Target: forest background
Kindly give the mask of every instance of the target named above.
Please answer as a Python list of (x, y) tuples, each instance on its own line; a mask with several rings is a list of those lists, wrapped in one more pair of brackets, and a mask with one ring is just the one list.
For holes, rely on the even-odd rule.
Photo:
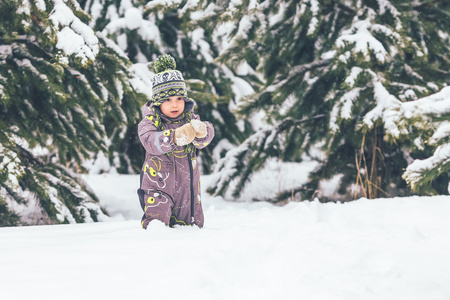
[[(410, 1), (392, 0), (203, 1), (199, 0), (121, 1), (97, 0), (2, 0), (0, 8), (0, 226), (14, 226), (29, 223), (24, 207), (39, 207), (42, 222), (47, 224), (95, 221), (106, 213), (92, 190), (79, 174), (110, 173), (135, 174), (140, 172), (144, 152), (136, 133), (141, 107), (151, 96), (152, 61), (160, 54), (168, 53), (175, 57), (178, 68), (187, 80), (189, 96), (196, 100), (198, 114), (215, 125), (216, 136), (212, 145), (200, 152), (202, 172), (210, 175), (207, 189), (210, 194), (230, 200), (250, 200), (280, 203), (317, 199), (323, 202), (395, 196), (450, 194), (450, 89), (447, 85), (450, 75), (450, 2), (435, 0)], [(259, 178), (258, 174), (272, 175), (272, 193), (245, 195), (245, 189)], [(306, 180), (287, 182), (282, 177), (287, 172), (301, 174)]]

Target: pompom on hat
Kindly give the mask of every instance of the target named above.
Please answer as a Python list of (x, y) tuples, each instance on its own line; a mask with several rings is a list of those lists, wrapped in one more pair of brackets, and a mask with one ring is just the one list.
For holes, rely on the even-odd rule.
[(160, 105), (164, 99), (175, 96), (187, 97), (186, 85), (182, 73), (176, 69), (176, 63), (174, 58), (168, 54), (164, 54), (157, 57), (157, 58), (154, 62), (154, 68), (156, 74), (152, 80), (152, 86), (153, 94), (152, 99), (153, 105)]

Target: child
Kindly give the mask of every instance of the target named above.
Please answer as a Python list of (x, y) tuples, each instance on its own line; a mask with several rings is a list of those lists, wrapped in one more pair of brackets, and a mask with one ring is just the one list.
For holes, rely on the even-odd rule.
[(200, 193), (199, 168), (196, 157), (195, 148), (202, 149), (210, 143), (214, 136), (214, 129), (211, 123), (200, 121), (199, 116), (193, 113), (195, 102), (187, 97), (186, 86), (181, 72), (176, 69), (175, 60), (169, 55), (162, 55), (155, 60), (155, 76), (152, 80), (153, 95), (152, 100), (142, 107), (143, 118), (138, 127), (139, 138), (146, 151), (145, 160), (141, 169), (140, 186), (138, 193), (141, 206), (145, 213), (142, 219), (142, 226), (145, 230), (149, 223), (155, 219), (163, 222), (168, 226), (172, 227), (177, 224), (182, 225), (191, 225), (195, 224), (201, 228), (204, 222)]

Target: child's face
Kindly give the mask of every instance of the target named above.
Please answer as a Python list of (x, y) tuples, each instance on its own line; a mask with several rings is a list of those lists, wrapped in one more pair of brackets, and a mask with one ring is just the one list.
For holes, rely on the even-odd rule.
[(165, 115), (170, 118), (175, 118), (182, 114), (184, 111), (185, 105), (185, 101), (183, 97), (177, 96), (172, 96), (165, 100), (160, 106), (161, 112)]

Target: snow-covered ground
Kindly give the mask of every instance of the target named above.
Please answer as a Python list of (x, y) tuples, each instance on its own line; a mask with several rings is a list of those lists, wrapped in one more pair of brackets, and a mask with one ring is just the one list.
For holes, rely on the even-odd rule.
[(153, 222), (147, 231), (141, 229), (139, 221), (141, 214), (136, 194), (139, 177), (118, 175), (91, 175), (86, 178), (113, 216), (109, 222), (87, 224), (0, 228), (0, 293), (2, 299), (191, 299), (336, 299), (351, 300), (372, 299), (419, 300), (450, 299), (450, 196), (400, 198), (356, 201), (342, 204), (312, 202), (294, 203), (279, 207), (264, 203), (232, 203), (202, 195), (205, 214), (205, 228), (179, 227), (171, 229)]

